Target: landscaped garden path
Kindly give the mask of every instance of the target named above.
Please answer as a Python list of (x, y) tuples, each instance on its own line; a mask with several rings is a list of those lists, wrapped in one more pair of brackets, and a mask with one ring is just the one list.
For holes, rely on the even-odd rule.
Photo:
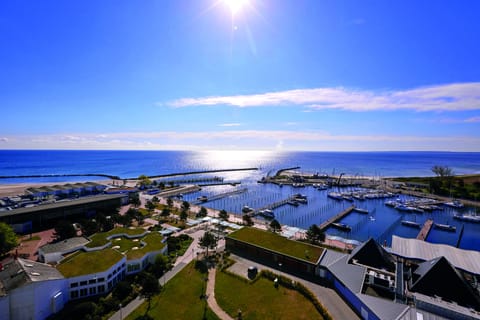
[(220, 307), (217, 303), (214, 292), (215, 284), (216, 268), (210, 268), (208, 274), (208, 279), (206, 291), (208, 305), (211, 309), (217, 316), (223, 320), (235, 320), (222, 309)]

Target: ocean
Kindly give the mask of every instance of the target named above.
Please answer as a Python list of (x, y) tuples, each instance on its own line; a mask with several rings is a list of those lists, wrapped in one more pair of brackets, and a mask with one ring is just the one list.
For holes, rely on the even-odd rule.
[[(258, 167), (256, 171), (223, 172), (204, 176), (221, 176), (227, 181), (242, 182), (236, 187), (228, 185), (205, 187), (199, 192), (185, 195), (185, 200), (192, 201), (201, 195), (210, 196), (243, 188), (248, 188), (246, 192), (209, 202), (204, 206), (240, 214), (244, 204), (256, 209), (286, 198), (294, 193), (300, 192), (308, 196), (308, 204), (297, 207), (283, 206), (274, 210), (276, 218), (283, 224), (304, 229), (314, 223), (319, 224), (345, 209), (350, 203), (336, 201), (327, 197), (327, 191), (319, 191), (310, 187), (300, 189), (287, 186), (282, 187), (257, 183), (263, 176), (272, 175), (279, 169), (299, 166), (301, 172), (357, 176), (384, 177), (433, 176), (431, 169), (434, 165), (449, 166), (455, 174), (480, 174), (480, 153), (434, 152), (286, 152), (252, 151), (73, 151), (25, 150), (0, 150), (0, 176), (21, 176), (61, 174), (105, 174), (134, 179), (140, 175), (156, 175), (194, 171)], [(370, 214), (352, 213), (340, 221), (351, 226), (353, 230), (349, 233), (335, 229), (327, 229), (327, 234), (349, 240), (364, 241), (371, 237), (378, 241), (390, 243), (392, 234), (407, 237), (415, 237), (419, 230), (401, 225), (400, 220), (407, 219), (421, 223), (430, 218), (439, 223), (448, 223), (457, 227), (456, 233), (433, 228), (426, 241), (456, 245), (464, 249), (480, 250), (480, 224), (466, 223), (453, 219), (454, 214), (472, 210), (472, 208), (458, 209), (447, 209), (430, 213), (401, 215), (397, 210), (384, 205), (384, 200), (371, 200), (354, 203), (359, 207), (369, 210)], [(44, 177), (42, 178), (18, 178), (0, 179), (0, 183), (40, 183), (105, 180), (105, 177)], [(464, 227), (464, 233), (459, 232)]]

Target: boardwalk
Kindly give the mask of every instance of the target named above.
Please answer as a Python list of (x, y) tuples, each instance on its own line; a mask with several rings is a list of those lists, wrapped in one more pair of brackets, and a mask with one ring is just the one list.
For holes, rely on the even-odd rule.
[(333, 223), (341, 219), (350, 213), (354, 210), (355, 206), (352, 206), (341, 212), (335, 216), (327, 220), (321, 224), (320, 225), (319, 227), (322, 231), (326, 229)]
[(427, 237), (433, 225), (433, 221), (432, 219), (428, 219), (424, 224), (422, 228), (416, 238), (416, 239), (424, 241)]
[(291, 201), (295, 200), (298, 197), (296, 196), (291, 196), (291, 197), (275, 202), (260, 208), (256, 209), (254, 213), (252, 214), (254, 215), (258, 214), (260, 211), (265, 210), (272, 210), (286, 204)]
[(216, 200), (233, 195), (244, 193), (249, 190), (247, 188), (244, 188), (240, 189), (218, 194), (207, 198), (206, 200), (202, 201), (200, 200), (190, 202), (194, 205), (199, 205), (199, 204), (208, 202)]

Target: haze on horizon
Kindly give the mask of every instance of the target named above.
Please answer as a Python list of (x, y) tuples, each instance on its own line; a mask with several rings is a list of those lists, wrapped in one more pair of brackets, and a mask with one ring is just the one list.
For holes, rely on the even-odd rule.
[(478, 14), (480, 5), (479, 1), (316, 1), (258, 0), (228, 1), (222, 0), (96, 1), (23, 0), (0, 3), (0, 102), (1, 108), (0, 149), (76, 149), (159, 150), (238, 149), (346, 151), (413, 151), (417, 150), (480, 151), (480, 51)]

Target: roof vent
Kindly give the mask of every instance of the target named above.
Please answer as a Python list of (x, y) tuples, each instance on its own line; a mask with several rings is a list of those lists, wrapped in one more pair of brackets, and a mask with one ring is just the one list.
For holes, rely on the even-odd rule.
[(25, 267), (33, 267), (33, 265), (31, 264), (25, 264)]
[(31, 272), (31, 275), (34, 276), (40, 276), (40, 273), (36, 272)]

